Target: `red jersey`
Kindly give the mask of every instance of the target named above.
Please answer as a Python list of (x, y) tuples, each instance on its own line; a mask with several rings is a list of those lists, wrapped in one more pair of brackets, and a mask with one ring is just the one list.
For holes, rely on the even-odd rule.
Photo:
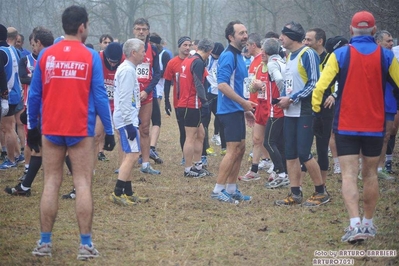
[(179, 80), (179, 74), (181, 69), (181, 65), (184, 60), (178, 56), (173, 57), (168, 63), (166, 68), (164, 72), (164, 79), (166, 80), (173, 81), (173, 104), (174, 108), (177, 108), (178, 100)]
[[(152, 68), (154, 63), (153, 59), (153, 51), (150, 43), (148, 41), (147, 45), (146, 54), (145, 54), (143, 62), (141, 64), (137, 65), (136, 70), (137, 77), (140, 87), (140, 92), (145, 90), (149, 85), (151, 82), (153, 74), (152, 72)], [(143, 105), (153, 101), (153, 92), (151, 91), (145, 100), (140, 102)]]
[[(178, 101), (177, 107), (197, 109), (201, 108), (201, 102), (198, 96), (197, 91), (195, 86), (194, 77), (192, 70), (192, 65), (195, 60), (201, 60), (196, 56), (190, 56), (184, 60), (181, 65), (181, 70), (179, 74), (180, 90), (180, 97)], [(203, 75), (201, 80), (202, 84), (205, 80), (206, 76), (205, 65)]]
[[(248, 70), (248, 77), (250, 78), (255, 75), (255, 72), (257, 68), (261, 63), (262, 62), (262, 58), (261, 54), (259, 54), (255, 56), (253, 61), (251, 63)], [(257, 93), (250, 93), (250, 97), (249, 100), (253, 102), (258, 103), (257, 98)]]
[[(26, 64), (27, 62), (26, 68), (27, 74), (31, 76), (32, 77), (35, 66), (36, 66), (37, 60), (33, 57), (32, 53), (26, 56)], [(23, 92), (24, 105), (26, 106), (27, 102), (28, 95), (29, 85), (26, 84), (22, 84)]]
[[(104, 54), (101, 50), (99, 54), (102, 61), (102, 66), (104, 77), (104, 81), (105, 89), (106, 89), (110, 105), (111, 111), (112, 113), (114, 110), (114, 78), (116, 71), (116, 67), (115, 70), (109, 70), (106, 66), (104, 60)], [(123, 61), (122, 59), (121, 62)]]

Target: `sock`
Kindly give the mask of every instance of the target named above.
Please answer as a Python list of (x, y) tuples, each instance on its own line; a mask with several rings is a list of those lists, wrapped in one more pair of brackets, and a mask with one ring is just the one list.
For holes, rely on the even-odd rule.
[(26, 187), (21, 184), (21, 186), (20, 186), (23, 191), (27, 191), (31, 188), (30, 187)]
[(297, 196), (301, 195), (301, 191), (300, 187), (291, 187), (291, 190), (292, 194), (296, 195)]
[(284, 172), (282, 172), (278, 174), (279, 178), (285, 178), (286, 177), (286, 173)]
[(149, 166), (149, 162), (142, 162), (142, 168), (147, 168)]
[(191, 167), (185, 167), (185, 172), (189, 172), (191, 169)]
[(23, 186), (27, 188), (30, 188), (37, 174), (41, 167), (42, 163), (42, 157), (40, 156), (31, 156), (29, 167), (24, 180), (22, 183)]
[(214, 193), (218, 193), (222, 191), (224, 188), (225, 190), (225, 185), (221, 184), (216, 184), (213, 191)]
[(150, 146), (150, 150), (151, 149), (155, 151), (156, 150), (155, 146)]
[(226, 184), (226, 191), (230, 194), (234, 194), (237, 188), (237, 185), (235, 184)]
[(334, 157), (336, 158), (333, 158), (334, 164), (340, 163), (339, 162), (339, 161), (338, 157)]
[(115, 189), (114, 190), (114, 194), (117, 196), (121, 196), (123, 193), (125, 187), (125, 183), (127, 182), (118, 179), (116, 183)]
[(2, 152), (7, 153), (7, 147), (6, 146), (2, 146)]
[(355, 227), (361, 224), (361, 222), (360, 217), (356, 217), (354, 218), (350, 218), (350, 225), (351, 227)]
[(251, 169), (252, 172), (257, 173), (258, 171), (258, 164), (252, 164)]
[(73, 176), (72, 165), (68, 154), (65, 158), (65, 162), (68, 168), (68, 169)]
[(132, 185), (131, 181), (126, 181), (125, 184), (124, 190), (124, 194), (126, 194), (128, 196), (132, 196), (133, 194)]
[(201, 170), (203, 165), (202, 166), (202, 161), (199, 161), (195, 163), (195, 167), (197, 170)]
[(391, 154), (386, 154), (386, 157), (385, 162), (390, 161), (392, 161), (393, 157), (393, 155)]
[(22, 148), (19, 150), (21, 150), (21, 154), (25, 153), (24, 152), (24, 147), (20, 147)]
[(80, 234), (81, 244), (84, 245), (88, 245), (90, 248), (92, 245), (92, 241), (91, 234)]
[(324, 193), (325, 192), (324, 189), (324, 184), (321, 184), (323, 185), (315, 186), (315, 191), (318, 193)]
[(363, 216), (362, 225), (367, 226), (373, 226), (373, 218), (369, 219), (367, 219), (364, 217)]
[(41, 232), (40, 234), (41, 238), (40, 239), (40, 243), (51, 243), (51, 237), (52, 233), (50, 232)]
[(29, 167), (29, 164), (25, 164), (25, 170), (26, 172)]
[(378, 167), (377, 170), (377, 172), (381, 172), (382, 171), (382, 167)]

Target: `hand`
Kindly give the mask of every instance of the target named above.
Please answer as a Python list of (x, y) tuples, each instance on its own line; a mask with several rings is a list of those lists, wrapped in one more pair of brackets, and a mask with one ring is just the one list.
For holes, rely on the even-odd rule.
[(9, 110), (9, 106), (8, 101), (7, 99), (1, 99), (1, 117), (5, 116), (5, 114), (6, 116)]
[(168, 116), (170, 116), (170, 114), (172, 111), (171, 105), (169, 99), (165, 99), (165, 111)]
[(282, 97), (276, 99), (280, 100), (278, 104), (277, 103), (278, 107), (279, 107), (283, 109), (287, 109), (290, 105), (291, 104), (290, 99), (289, 97), (285, 96), (283, 97)]
[(330, 110), (335, 103), (335, 98), (331, 95), (329, 96), (328, 96), (324, 103), (324, 108), (329, 108)]
[(255, 79), (252, 81), (252, 87), (257, 90), (261, 90), (264, 85), (264, 84), (261, 80)]
[(31, 148), (29, 149), (33, 150), (38, 153), (40, 152), (40, 147), (42, 146), (41, 139), (41, 134), (38, 128), (36, 126), (36, 128), (28, 130), (27, 139), (27, 145)]
[(247, 125), (250, 127), (253, 127), (255, 123), (255, 117), (253, 113), (251, 112), (253, 111), (248, 111), (244, 113), (246, 121), (247, 121)]
[(27, 110), (25, 107), (25, 109), (20, 115), (20, 121), (25, 125), (27, 125)]
[(321, 138), (323, 135), (323, 130), (324, 132), (323, 126), (323, 122), (322, 118), (319, 113), (319, 115), (316, 115), (313, 120), (313, 131), (315, 136)]
[(143, 101), (147, 99), (148, 95), (146, 91), (141, 91), (140, 94), (140, 100)]
[(132, 124), (128, 124), (130, 125), (127, 125), (123, 128), (126, 130), (128, 137), (129, 140), (133, 140), (135, 139), (137, 134), (136, 131), (136, 130)]
[(255, 107), (259, 104), (257, 104), (251, 101), (247, 100), (246, 100), (244, 104), (242, 106), (245, 112), (248, 111), (249, 111), (253, 112)]
[(109, 135), (107, 134), (105, 135), (104, 150), (111, 151), (112, 151), (115, 146), (115, 142), (114, 135)]

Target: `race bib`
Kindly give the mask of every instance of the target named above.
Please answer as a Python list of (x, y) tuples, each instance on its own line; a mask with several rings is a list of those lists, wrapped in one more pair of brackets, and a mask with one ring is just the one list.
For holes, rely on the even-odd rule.
[(113, 100), (114, 98), (114, 86), (112, 85), (105, 84), (106, 89), (108, 97), (109, 100)]
[(136, 72), (138, 80), (139, 79), (149, 79), (150, 77), (150, 64), (148, 63), (141, 63), (143, 64), (139, 64), (136, 68)]
[(267, 99), (266, 90), (265, 91), (266, 87), (267, 86), (263, 86), (261, 90), (258, 90), (258, 97), (256, 98), (261, 99)]
[(285, 92), (287, 96), (291, 94), (293, 90), (293, 79), (291, 74), (290, 73), (286, 73), (286, 75), (284, 83)]

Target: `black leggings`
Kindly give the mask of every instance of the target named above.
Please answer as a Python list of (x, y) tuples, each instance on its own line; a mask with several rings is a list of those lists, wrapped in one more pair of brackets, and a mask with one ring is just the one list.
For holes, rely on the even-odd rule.
[(153, 126), (161, 126), (161, 116), (160, 107), (156, 97), (153, 97), (152, 112), (151, 121)]
[(175, 108), (175, 112), (178, 125), (180, 136), (180, 144), (182, 152), (183, 150), (183, 149), (186, 137), (184, 122), (184, 114), (180, 114), (179, 112), (179, 108)]
[(273, 170), (277, 173), (281, 173), (286, 172), (286, 162), (284, 146), (283, 130), (284, 122), (284, 117), (278, 118), (269, 117), (266, 126), (265, 131), (264, 146), (269, 153), (271, 159), (274, 165), (274, 169)]

